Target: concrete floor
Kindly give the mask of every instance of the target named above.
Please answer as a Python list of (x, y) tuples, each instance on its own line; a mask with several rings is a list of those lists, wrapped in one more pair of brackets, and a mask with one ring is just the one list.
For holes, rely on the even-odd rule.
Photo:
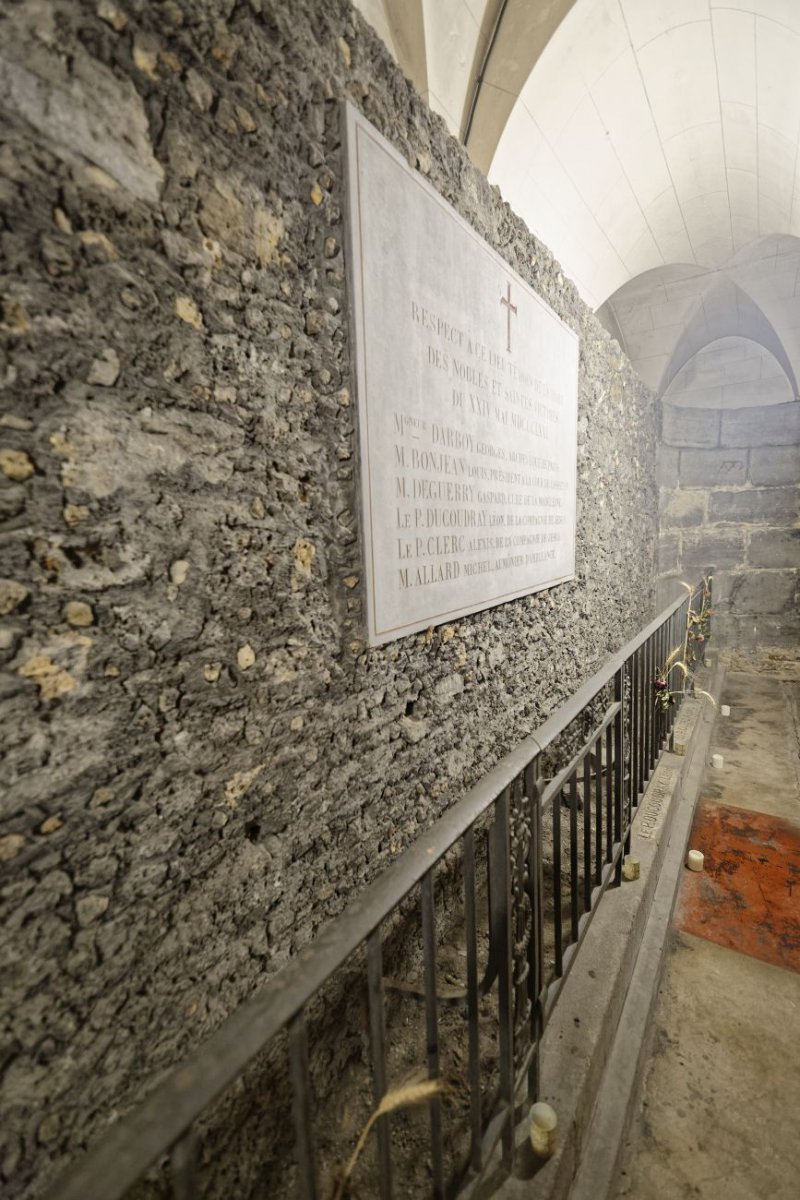
[(800, 1193), (800, 744), (798, 740), (800, 683), (739, 671), (728, 676), (721, 702), (731, 705), (731, 717), (717, 720), (711, 750), (725, 755), (723, 771), (707, 768), (689, 844), (704, 851), (707, 867), (701, 876), (684, 871), (674, 916), (671, 947), (653, 1019), (650, 1064), (643, 1085), (641, 1108), (626, 1143), (620, 1174), (610, 1194), (616, 1200), (677, 1200), (693, 1196), (712, 1200), (794, 1200)]

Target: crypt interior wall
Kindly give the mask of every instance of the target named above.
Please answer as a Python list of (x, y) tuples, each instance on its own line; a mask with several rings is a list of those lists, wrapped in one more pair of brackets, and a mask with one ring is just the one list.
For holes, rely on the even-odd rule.
[(662, 434), (657, 455), (660, 509), (657, 600), (665, 605), (676, 595), (676, 582), (715, 566), (713, 638), (727, 651), (769, 653), (795, 649), (800, 639), (799, 581), (800, 531), (797, 527), (800, 471), (800, 405), (782, 368), (773, 355), (757, 343), (741, 336), (717, 340), (690, 360), (663, 395)]
[[(171, 0), (163, 5), (29, 0), (6, 10), (2, 25), (3, 356), (0, 446), (3, 565), (0, 597), (5, 791), (2, 812), (5, 1092), (0, 1170), (10, 1195), (32, 1195), (161, 1072), (210, 1032), (473, 782), (652, 616), (656, 521), (654, 399), (553, 261), (415, 94), (380, 42), (345, 0)], [(367, 652), (362, 634), (354, 424), (342, 210), (341, 100), (348, 96), (580, 336), (577, 579), (570, 583)]]

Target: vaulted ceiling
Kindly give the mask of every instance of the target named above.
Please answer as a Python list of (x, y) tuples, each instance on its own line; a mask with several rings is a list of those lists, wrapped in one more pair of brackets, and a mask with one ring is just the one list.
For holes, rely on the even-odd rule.
[(692, 356), (717, 337), (750, 336), (778, 359), (794, 392), (800, 368), (800, 292), (797, 287), (800, 222), (800, 0), (382, 0), (359, 0), (359, 5), (427, 99), (532, 230), (548, 245), (588, 302), (621, 341), (649, 383), (662, 391)]
[(690, 263), (717, 269), (754, 241), (770, 234), (800, 233), (800, 191), (797, 186), (797, 149), (800, 132), (800, 2), (787, 0), (578, 0), (553, 36), (519, 96), (493, 160), (490, 175), (516, 209), (556, 251), (588, 301), (597, 307), (625, 282), (648, 269), (672, 263)]

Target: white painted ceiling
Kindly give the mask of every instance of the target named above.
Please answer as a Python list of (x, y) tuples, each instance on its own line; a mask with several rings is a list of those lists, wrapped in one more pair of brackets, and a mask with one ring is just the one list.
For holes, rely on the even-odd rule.
[(518, 98), (499, 144), (489, 175), (513, 207), (552, 249), (592, 307), (597, 307), (624, 283), (646, 270), (676, 262), (717, 269), (758, 238), (771, 234), (800, 233), (800, 191), (797, 187), (797, 149), (800, 132), (800, 0), (578, 0), (552, 37)]

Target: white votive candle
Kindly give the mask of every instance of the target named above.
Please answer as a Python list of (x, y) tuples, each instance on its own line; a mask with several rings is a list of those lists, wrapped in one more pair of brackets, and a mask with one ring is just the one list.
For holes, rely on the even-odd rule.
[(687, 852), (686, 865), (690, 870), (698, 872), (703, 870), (704, 861), (704, 857), (703, 853), (697, 850), (691, 849)]
[(557, 1115), (555, 1111), (548, 1103), (538, 1102), (532, 1106), (530, 1113), (531, 1122), (530, 1133), (532, 1147), (537, 1156), (543, 1158), (550, 1158), (555, 1150), (555, 1133), (557, 1125)]
[(716, 769), (722, 769), (724, 765), (724, 757), (720, 754), (712, 754), (712, 767)]

